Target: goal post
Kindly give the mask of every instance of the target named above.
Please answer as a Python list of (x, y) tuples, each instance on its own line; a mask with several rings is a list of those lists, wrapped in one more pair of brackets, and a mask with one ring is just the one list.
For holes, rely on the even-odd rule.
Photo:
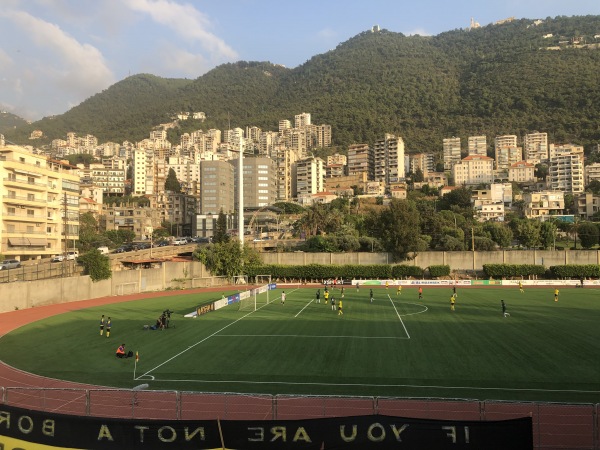
[(271, 282), (271, 275), (257, 275), (255, 278), (257, 286), (244, 292), (240, 293), (240, 300), (237, 308), (241, 311), (254, 311), (261, 307), (266, 305), (270, 302), (269, 293)]

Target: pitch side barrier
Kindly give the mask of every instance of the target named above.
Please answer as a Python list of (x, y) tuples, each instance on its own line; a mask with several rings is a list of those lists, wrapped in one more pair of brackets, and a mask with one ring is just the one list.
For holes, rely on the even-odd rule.
[(260, 286), (256, 288), (248, 290), (228, 296), (207, 304), (199, 305), (196, 310), (185, 315), (184, 317), (193, 318), (206, 314), (232, 304), (237, 303), (252, 296), (261, 294), (274, 289), (277, 287), (276, 283), (271, 283), (266, 285)]
[(600, 280), (582, 280), (565, 280), (517, 280), (444, 280), (392, 280), (359, 280), (354, 279), (350, 282), (354, 286), (358, 285), (361, 286), (420, 286), (426, 285), (435, 286), (455, 286), (459, 287), (472, 286), (507, 286), (516, 287), (520, 283), (524, 286), (565, 286), (582, 287), (586, 286), (595, 287), (600, 287)]

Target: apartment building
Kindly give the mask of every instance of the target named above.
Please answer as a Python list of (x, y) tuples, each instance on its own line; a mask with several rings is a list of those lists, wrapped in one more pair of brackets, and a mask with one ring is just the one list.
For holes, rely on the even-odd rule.
[(351, 144), (348, 149), (348, 175), (357, 175), (361, 173), (366, 173), (368, 181), (374, 179), (374, 155), (373, 151), (368, 144)]
[(592, 217), (600, 212), (600, 196), (597, 195), (590, 192), (585, 192), (580, 194), (575, 198), (577, 206), (577, 213), (580, 218), (588, 220), (592, 219)]
[(233, 165), (226, 161), (214, 160), (216, 161), (200, 161), (200, 214), (218, 214), (221, 210), (226, 214), (234, 212), (234, 195), (235, 189)]
[(181, 186), (183, 192), (189, 195), (193, 195), (198, 196), (200, 193), (200, 165), (190, 158), (182, 157), (169, 157), (165, 169), (168, 177), (168, 173), (172, 168)]
[(515, 135), (503, 135), (501, 136), (496, 136), (494, 140), (494, 148), (495, 150), (502, 147), (517, 147), (517, 136)]
[(519, 161), (509, 166), (508, 171), (508, 181), (513, 182), (525, 184), (529, 183), (533, 183), (536, 181), (535, 172), (535, 166), (527, 161)]
[(427, 177), (429, 173), (435, 172), (435, 158), (434, 154), (430, 153), (419, 153), (415, 154), (409, 155), (409, 168), (410, 172), (414, 174), (419, 170), (422, 172), (424, 177)]
[(296, 178), (295, 174), (296, 166), (296, 162), (299, 158), (298, 152), (286, 147), (281, 144), (277, 144), (274, 149), (276, 157), (276, 178), (277, 200), (282, 201), (291, 201), (295, 195), (296, 187)]
[(132, 174), (132, 193), (136, 195), (153, 194), (154, 180), (153, 174), (154, 170), (154, 154), (152, 150), (142, 149), (135, 149), (132, 156), (133, 158), (132, 163), (133, 167)]
[(472, 136), (468, 137), (468, 141), (467, 145), (468, 151), (468, 155), (476, 155), (487, 156), (487, 138), (484, 134), (483, 136)]
[(311, 125), (311, 114), (309, 113), (302, 113), (294, 116), (294, 128), (302, 128), (308, 125)]
[(386, 133), (383, 139), (376, 141), (373, 146), (374, 164), (374, 177), (375, 181), (383, 182), (386, 186), (397, 182), (405, 178), (405, 171), (404, 160), (405, 146), (402, 138), (394, 135)]
[(549, 158), (548, 149), (548, 138), (547, 133), (533, 132), (535, 133), (526, 134), (523, 141), (524, 159), (534, 165), (541, 162), (547, 162)]
[(464, 158), (457, 164), (455, 164), (452, 170), (455, 186), (468, 185), (489, 184), (493, 182), (493, 159), (489, 157), (480, 155), (472, 155)]
[(137, 203), (129, 204), (104, 204), (102, 207), (102, 214), (99, 221), (100, 231), (127, 230), (134, 232), (137, 239), (145, 239), (148, 228), (159, 228), (164, 218), (164, 210), (156, 208), (152, 204), (147, 206), (143, 206)]
[(569, 154), (573, 154), (578, 155), (583, 163), (584, 159), (584, 150), (583, 146), (580, 146), (572, 144), (549, 144), (549, 159), (555, 158), (560, 155)]
[[(271, 158), (265, 157), (244, 157), (243, 162), (243, 200), (245, 208), (259, 208), (270, 205), (276, 202), (277, 196), (277, 168), (276, 164)], [(238, 182), (239, 178), (238, 171), (239, 160), (235, 159), (230, 161), (234, 169), (235, 191), (235, 208), (238, 209)]]
[(548, 187), (552, 190), (559, 190), (567, 193), (576, 194), (581, 194), (584, 190), (584, 165), (581, 155), (574, 153), (566, 153), (550, 158), (549, 169), (547, 179)]
[(461, 159), (461, 145), (460, 138), (456, 137), (443, 139), (443, 154), (444, 170), (450, 171), (453, 169), (454, 165), (460, 163)]
[(2, 199), (0, 210), (0, 253), (6, 258), (12, 258), (22, 260), (38, 259), (65, 252), (67, 248), (74, 247), (79, 238), (79, 177), (75, 167), (64, 162), (52, 160), (42, 155), (36, 155), (18, 146), (1, 146), (0, 151), (0, 194)]
[(299, 202), (308, 201), (312, 195), (324, 191), (324, 183), (325, 177), (324, 162), (321, 158), (315, 157), (296, 161), (296, 196)]
[(594, 164), (589, 164), (585, 166), (584, 171), (584, 177), (585, 185), (587, 186), (589, 185), (591, 181), (600, 181), (600, 163), (592, 163)]
[(540, 191), (538, 192), (523, 193), (524, 209), (524, 213), (527, 218), (536, 218), (544, 220), (545, 219), (552, 215), (560, 215), (564, 213), (564, 193), (557, 191)]
[(507, 171), (510, 166), (518, 162), (523, 160), (522, 155), (522, 148), (514, 146), (500, 146), (495, 148), (495, 160), (496, 170), (501, 171)]

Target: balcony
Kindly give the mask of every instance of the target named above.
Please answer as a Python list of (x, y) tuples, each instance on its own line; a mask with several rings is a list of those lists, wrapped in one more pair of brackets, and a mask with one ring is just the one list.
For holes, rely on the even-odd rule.
[(43, 183), (29, 180), (25, 180), (7, 177), (3, 179), (5, 187), (15, 186), (14, 187), (30, 189), (35, 189), (41, 191), (45, 191), (47, 188), (47, 183)]

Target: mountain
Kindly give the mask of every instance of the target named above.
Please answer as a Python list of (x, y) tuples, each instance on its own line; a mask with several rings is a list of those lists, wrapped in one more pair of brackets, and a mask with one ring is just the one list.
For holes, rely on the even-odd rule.
[(546, 18), (542, 21), (521, 20), (469, 30), (454, 30), (435, 36), (409, 36), (385, 30), (362, 33), (292, 70), (267, 62), (241, 62), (222, 65), (194, 80), (166, 79), (146, 74), (132, 76), (93, 96), (64, 114), (19, 127), (6, 135), (15, 141), (24, 143), (32, 129), (42, 129), (47, 139), (64, 138), (68, 131), (97, 136), (100, 141), (138, 141), (146, 137), (153, 127), (170, 120), (179, 111), (203, 111), (208, 116), (206, 122), (189, 121), (168, 136), (175, 142), (178, 134), (198, 129), (257, 126), (267, 130), (277, 130), (279, 120), (310, 111), (315, 124), (331, 124), (334, 144), (343, 148), (353, 142), (372, 142), (387, 132), (401, 134), (409, 151), (440, 151), (443, 137), (486, 134), (490, 143), (494, 136), (504, 134), (522, 135), (534, 131), (548, 132), (551, 142), (571, 142), (588, 146), (600, 142), (600, 38), (600, 16)]
[(4, 111), (0, 111), (0, 134), (3, 134), (22, 126), (28, 125), (28, 122), (24, 119), (11, 113)]

